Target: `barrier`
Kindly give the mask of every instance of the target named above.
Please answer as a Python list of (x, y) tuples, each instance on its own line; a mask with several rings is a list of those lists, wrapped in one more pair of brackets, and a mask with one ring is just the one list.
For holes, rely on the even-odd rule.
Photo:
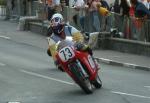
[(143, 34), (145, 35), (145, 40), (146, 42), (150, 42), (150, 20), (146, 20), (143, 25), (144, 25), (144, 28), (142, 29), (144, 29), (142, 33)]
[(0, 19), (5, 19), (6, 17), (6, 6), (0, 5)]
[(126, 39), (137, 40), (146, 42), (150, 42), (150, 20), (146, 19), (141, 19), (133, 17), (122, 16), (116, 13), (111, 13), (110, 18), (111, 19), (111, 23), (109, 25), (107, 22), (106, 26), (107, 25), (111, 28), (117, 28), (119, 32), (122, 32), (123, 34), (123, 38)]
[(150, 31), (150, 20), (146, 19), (148, 20), (144, 19), (146, 20), (142, 19), (132, 18), (130, 16), (130, 22), (129, 26), (130, 28), (130, 32), (131, 38), (130, 39), (142, 41), (146, 42), (150, 42), (150, 33), (149, 35)]
[[(65, 6), (62, 13), (65, 19), (65, 21), (69, 21), (69, 23), (77, 28), (82, 31), (89, 32), (110, 32), (112, 28), (116, 28), (118, 32), (120, 32), (122, 36), (120, 37), (126, 39), (137, 40), (146, 42), (150, 42), (150, 20), (142, 20), (135, 18), (131, 17), (123, 16), (119, 14), (112, 12), (107, 16), (103, 16), (101, 15), (97, 12), (88, 12), (83, 8), (82, 8), (79, 10), (78, 11), (73, 8), (72, 8)], [(73, 19), (74, 15), (76, 15), (76, 24)]]
[[(81, 30), (81, 27), (79, 23), (79, 15), (80, 17), (79, 13), (80, 15), (79, 11), (80, 12), (83, 10), (77, 11), (73, 8), (66, 6), (65, 5), (62, 9), (62, 14), (65, 20), (65, 22), (69, 22), (69, 24), (70, 24)], [(74, 21), (75, 18), (72, 18), (76, 15), (77, 19), (76, 23), (77, 22), (76, 24)]]

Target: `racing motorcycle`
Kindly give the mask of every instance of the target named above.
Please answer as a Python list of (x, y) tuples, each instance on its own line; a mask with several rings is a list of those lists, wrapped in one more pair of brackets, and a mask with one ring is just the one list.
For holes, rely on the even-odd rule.
[[(78, 43), (74, 43), (72, 40), (72, 37), (67, 36), (65, 40), (59, 41), (57, 44), (57, 49), (56, 58), (59, 65), (63, 70), (64, 71), (78, 84), (85, 93), (89, 94), (93, 93), (93, 87), (97, 88), (101, 88), (102, 84), (102, 82), (98, 74), (99, 69), (100, 70), (97, 63), (94, 59), (88, 52), (79, 50), (77, 47)], [(50, 42), (50, 39), (49, 40)]]

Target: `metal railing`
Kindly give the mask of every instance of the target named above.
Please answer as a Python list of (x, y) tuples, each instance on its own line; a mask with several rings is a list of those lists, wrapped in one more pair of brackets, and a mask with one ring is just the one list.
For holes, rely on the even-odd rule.
[[(150, 42), (150, 20), (146, 19), (144, 20), (131, 17), (123, 16), (119, 14), (112, 12), (107, 16), (101, 16), (101, 15), (97, 13), (98, 14), (90, 14), (90, 13), (85, 11), (84, 9), (80, 9), (80, 11), (75, 11), (75, 9), (74, 8), (64, 7), (62, 14), (64, 15), (66, 21), (67, 21), (71, 22), (69, 23), (75, 26), (79, 29), (87, 32), (110, 32), (112, 28), (116, 28), (118, 32), (121, 32), (122, 34), (121, 38), (135, 40), (147, 42)], [(94, 16), (98, 16), (99, 20), (99, 23), (98, 20), (96, 24), (92, 24), (93, 22), (93, 18)], [(76, 13), (78, 15), (77, 19), (77, 23), (76, 25), (73, 21), (73, 17)], [(84, 25), (81, 25), (81, 17), (83, 17), (84, 22), (82, 21)], [(99, 28), (98, 31), (96, 31), (93, 25), (94, 25)]]
[(146, 19), (145, 20), (141, 19), (134, 18), (130, 18), (129, 21), (130, 38), (129, 39), (131, 38), (132, 39), (143, 41), (148, 42), (150, 42), (150, 20)]

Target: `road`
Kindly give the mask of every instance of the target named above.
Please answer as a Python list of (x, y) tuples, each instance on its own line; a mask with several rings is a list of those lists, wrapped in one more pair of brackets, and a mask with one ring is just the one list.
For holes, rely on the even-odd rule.
[(128, 68), (121, 67), (117, 66), (112, 66), (104, 64), (101, 64), (101, 70), (99, 73), (103, 83), (103, 87), (98, 90), (94, 90), (94, 93), (90, 95), (86, 95), (66, 74), (56, 69), (51, 58), (48, 57), (46, 53), (47, 44), (46, 37), (38, 34), (32, 33), (28, 31), (23, 32), (19, 31), (16, 31), (16, 24), (13, 23), (3, 22), (0, 21), (3, 24), (0, 24), (0, 103), (6, 103), (10, 101), (17, 101), (23, 103), (149, 103), (150, 99), (150, 72)]

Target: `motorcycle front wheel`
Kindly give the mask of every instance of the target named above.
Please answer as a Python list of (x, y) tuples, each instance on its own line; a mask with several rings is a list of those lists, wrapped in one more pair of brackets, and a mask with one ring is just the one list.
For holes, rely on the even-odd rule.
[(92, 85), (89, 80), (88, 77), (87, 79), (83, 81), (84, 80), (79, 81), (78, 84), (86, 94), (90, 94), (93, 93), (93, 89)]
[(94, 84), (95, 88), (101, 88), (102, 86), (102, 82), (98, 74), (96, 78), (93, 82), (93, 86)]
[(90, 94), (93, 93), (93, 88), (91, 83), (88, 77), (85, 77), (85, 76), (81, 71), (77, 63), (72, 63), (74, 64), (69, 67), (72, 69), (70, 69), (73, 74), (75, 75), (76, 79), (74, 79), (76, 82), (80, 87), (86, 94)]

